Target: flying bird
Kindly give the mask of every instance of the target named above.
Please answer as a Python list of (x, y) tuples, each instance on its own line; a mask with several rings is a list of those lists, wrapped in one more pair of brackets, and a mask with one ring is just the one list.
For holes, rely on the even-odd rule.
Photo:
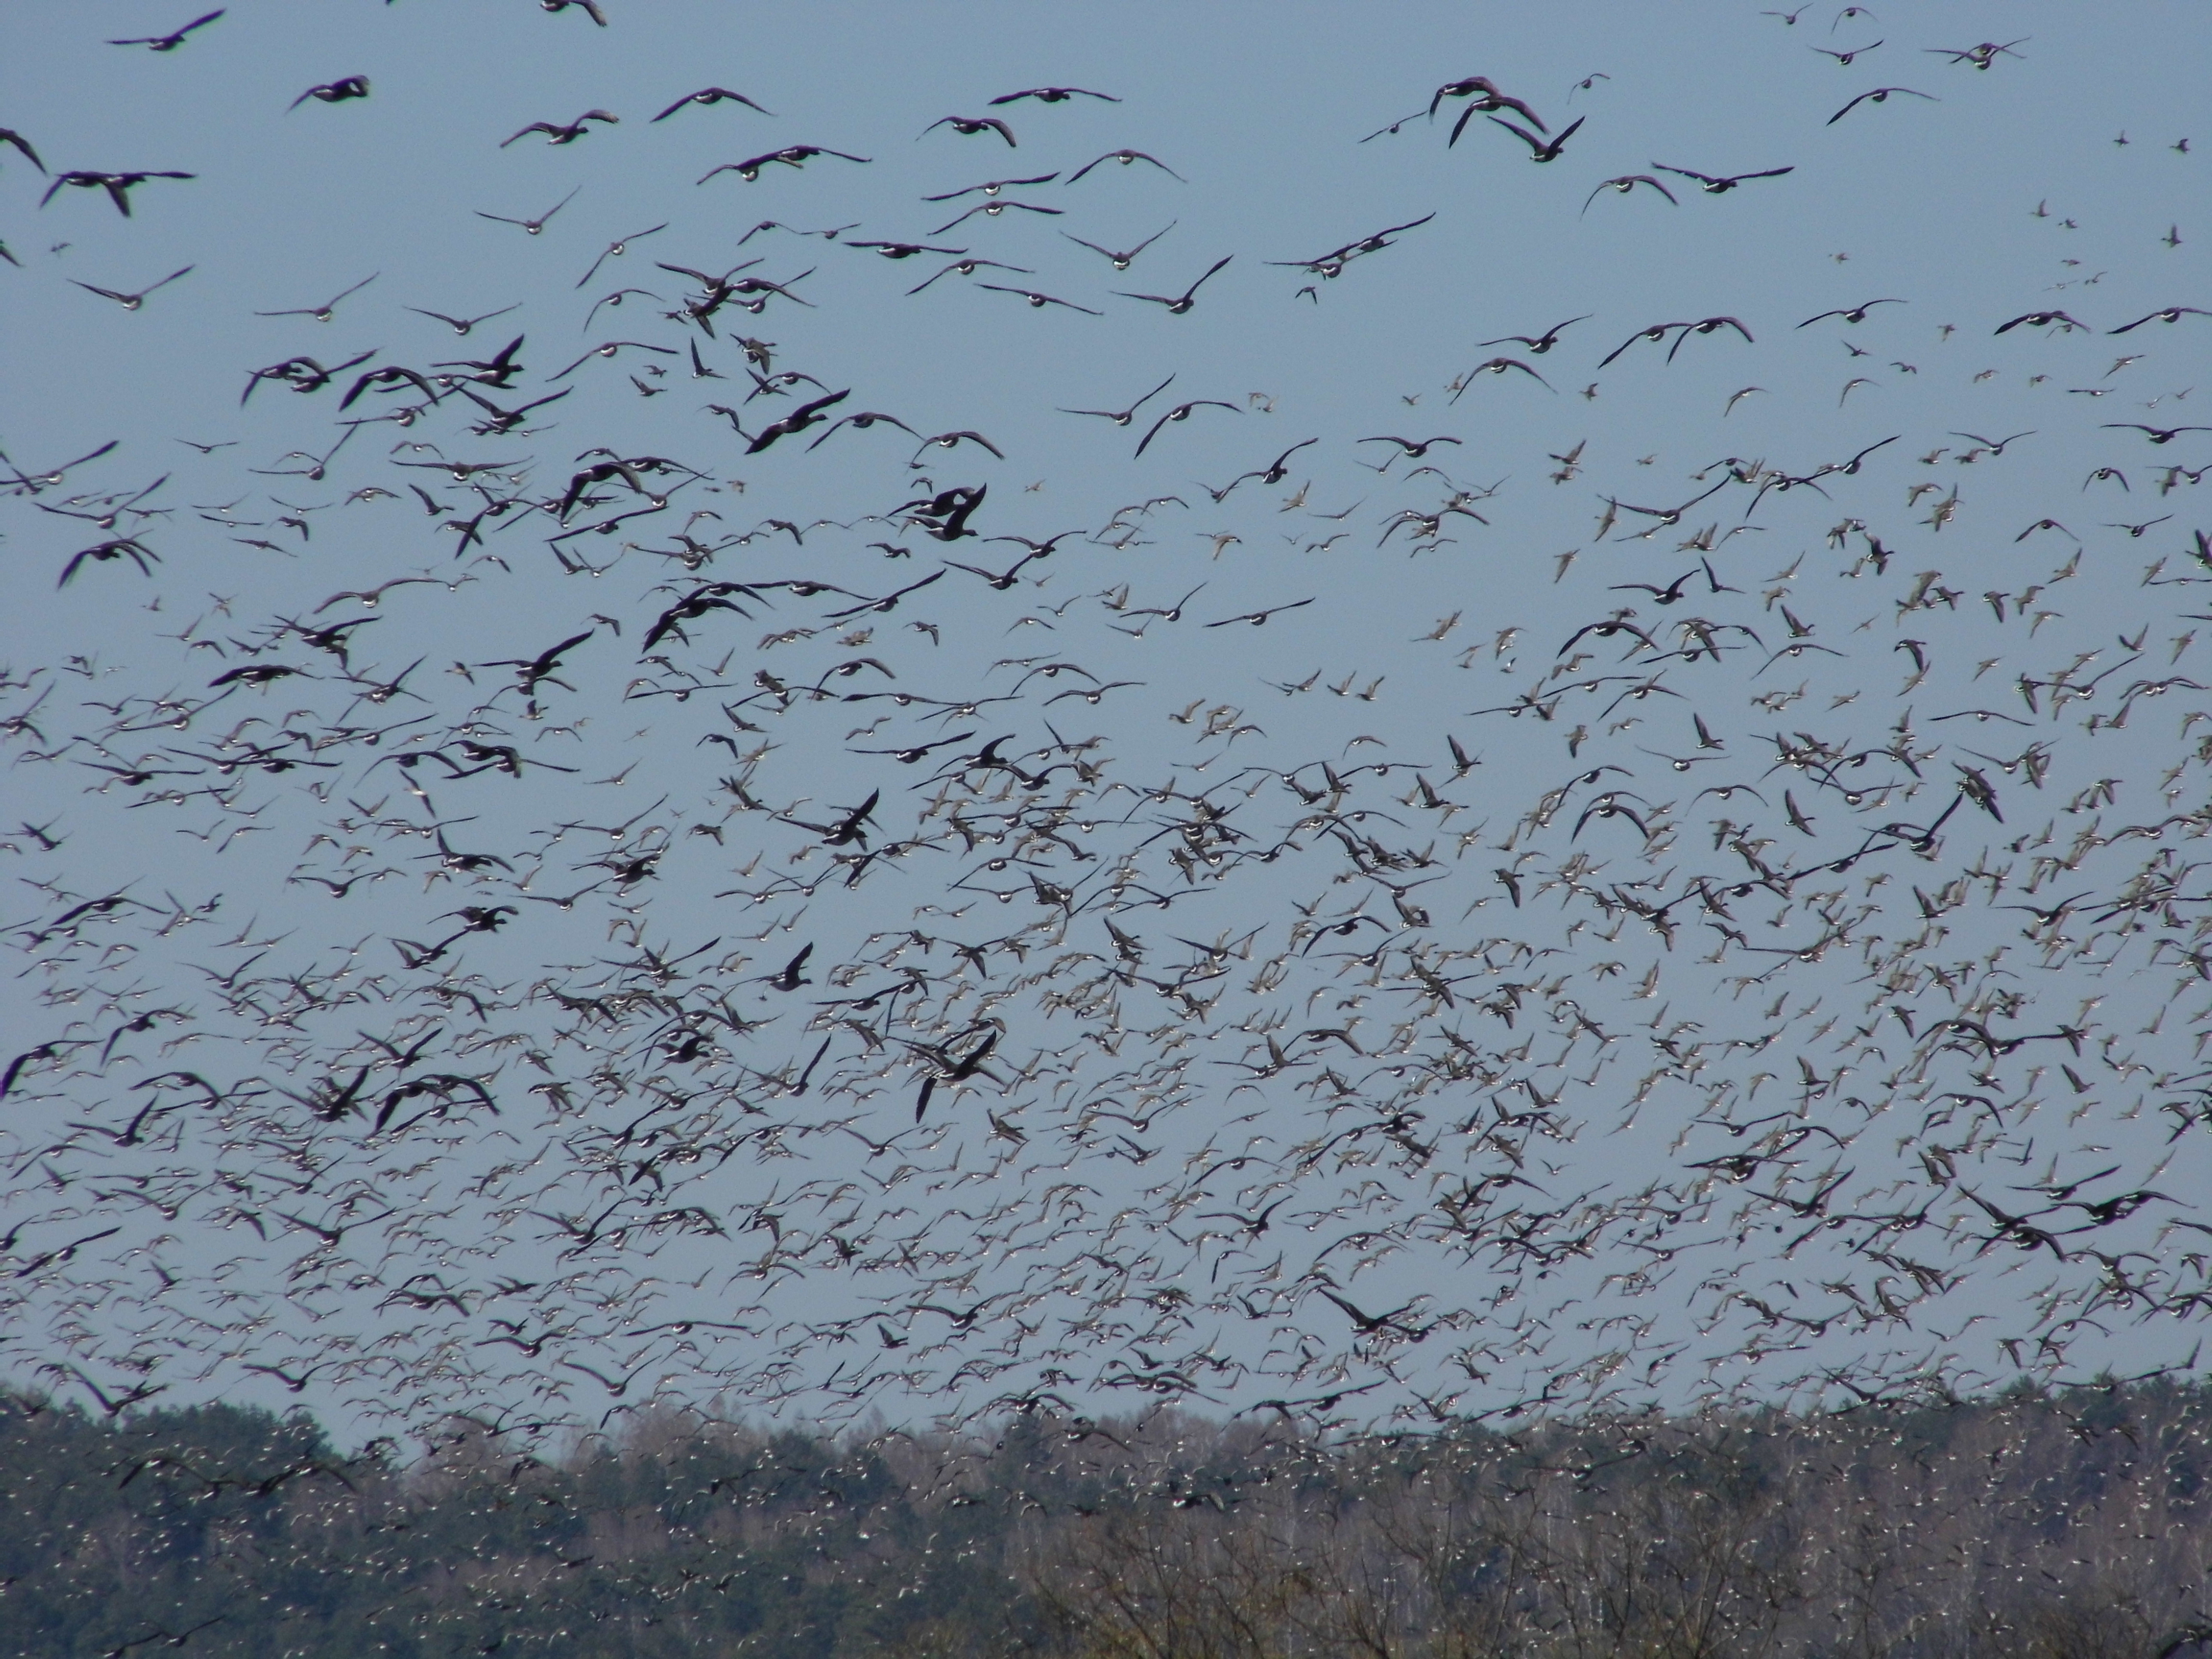
[(1784, 176), (1795, 171), (1794, 166), (1787, 166), (1735, 175), (1708, 175), (1697, 171), (1655, 163), (1651, 164), (1659, 170), (1695, 180), (1704, 192), (1711, 194), (1724, 193), (1751, 179)]
[(930, 124), (921, 137), (941, 126), (951, 125), (956, 132), (963, 136), (975, 136), (988, 131), (995, 132), (1011, 147), (1017, 147), (1017, 141), (1006, 122), (998, 118), (969, 118), (958, 116), (947, 116)]
[(1547, 139), (1542, 139), (1520, 127), (1492, 114), (1486, 118), (1522, 140), (1530, 148), (1530, 161), (1541, 164), (1556, 161), (1562, 153), (1565, 143), (1584, 123), (1587, 118), (1579, 118), (1557, 135)]
[(709, 106), (726, 101), (736, 102), (763, 114), (772, 116), (772, 112), (743, 94), (717, 86), (711, 86), (681, 97), (650, 119), (654, 123), (663, 121), (688, 106)]
[(1586, 198), (1583, 212), (1586, 214), (1588, 207), (1598, 196), (1608, 188), (1620, 194), (1628, 194), (1638, 185), (1649, 185), (1674, 204), (1679, 205), (1677, 199), (1662, 181), (1648, 174), (1639, 175), (1623, 175), (1601, 181)]
[(516, 219), (476, 210), (476, 216), (494, 222), (513, 224), (524, 228), (526, 234), (533, 237), (541, 234), (547, 223), (569, 203), (580, 190), (579, 185), (544, 213), (533, 219)]
[(1987, 70), (1999, 55), (2022, 57), (2012, 49), (2026, 41), (2031, 37), (2021, 37), (2011, 42), (2001, 44), (1985, 41), (1968, 49), (1923, 48), (1925, 52), (1948, 57), (1954, 64), (1970, 64), (1978, 70)]
[(1485, 374), (1501, 376), (1509, 371), (1520, 372), (1534, 379), (1556, 394), (1556, 391), (1539, 371), (1522, 362), (1508, 356), (1499, 356), (1486, 361), (1472, 368), (1462, 376), (1451, 400), (1455, 404), (1473, 382), (1475, 375)]
[(1040, 185), (1058, 179), (1058, 172), (1024, 178), (995, 179), (945, 192), (925, 196), (921, 199), (932, 203), (954, 200), (968, 195), (979, 193), (989, 198), (995, 198), (1005, 190), (1016, 187)]
[(311, 99), (328, 104), (368, 98), (371, 85), (365, 76), (347, 76), (334, 82), (311, 87), (297, 97), (288, 108), (288, 112)]
[(11, 129), (0, 128), (0, 147), (13, 145), (42, 175), (47, 174), (47, 170), (33, 145), (23, 135)]
[(407, 307), (408, 310), (447, 324), (457, 336), (466, 337), (476, 325), (510, 313), (520, 307), (518, 302), (486, 313), (466, 319), (456, 318), (421, 307)]
[(757, 182), (764, 168), (773, 164), (799, 168), (809, 160), (824, 155), (864, 165), (871, 159), (813, 145), (793, 145), (738, 162), (727, 163), (714, 167), (695, 182), (701, 185), (724, 172), (736, 172), (744, 182)]
[(127, 311), (135, 312), (141, 308), (149, 295), (196, 269), (192, 264), (179, 269), (144, 289), (135, 293), (125, 293), (70, 278), (73, 284), (118, 303)]
[(151, 170), (117, 173), (76, 171), (57, 174), (41, 198), (40, 206), (46, 205), (63, 187), (104, 189), (124, 217), (133, 216), (128, 191), (152, 179), (192, 179), (198, 175), (187, 172)]
[(1839, 317), (1848, 324), (1855, 325), (1864, 321), (1872, 307), (1887, 303), (1906, 303), (1899, 299), (1886, 298), (1869, 301), (1851, 307), (1833, 309), (1819, 313), (1796, 325), (1799, 330), (1831, 317)]
[(503, 149), (533, 133), (545, 133), (549, 144), (563, 145), (573, 143), (588, 132), (590, 123), (618, 124), (620, 118), (608, 111), (595, 108), (586, 112), (571, 123), (561, 124), (541, 120), (532, 123), (514, 133), (499, 146)]
[(1124, 149), (1109, 152), (1084, 165), (1067, 179), (1066, 184), (1072, 185), (1097, 167), (1109, 161), (1115, 161), (1125, 167), (1140, 160), (1182, 182), (1188, 182), (1164, 164), (1148, 154), (1139, 151)]
[(1472, 100), (1455, 123), (1448, 139), (1447, 149), (1455, 146), (1474, 114), (1493, 115), (1505, 109), (1519, 114), (1539, 132), (1548, 132), (1547, 125), (1527, 103), (1508, 95), (1486, 77), (1477, 76), (1447, 82), (1434, 92), (1427, 112), (1431, 120), (1445, 98)]
[(1425, 457), (1431, 447), (1439, 442), (1458, 446), (1463, 441), (1457, 437), (1441, 435), (1421, 441), (1413, 441), (1389, 434), (1359, 438), (1357, 442), (1384, 442), (1396, 446), (1406, 459), (1420, 459)]
[(1300, 600), (1276, 605), (1203, 624), (1207, 629), (1226, 627), (1240, 622), (1256, 627), (1263, 625), (1272, 616), (1313, 604), (1315, 599), (1310, 597)]
[(2212, 426), (2179, 426), (2170, 428), (2164, 428), (2137, 422), (2107, 422), (2103, 425), (2111, 429), (2135, 429), (2145, 434), (2153, 445), (2163, 445), (2170, 442), (2177, 436), (2187, 433), (2212, 431)]
[(1028, 268), (1018, 267), (992, 260), (970, 257), (958, 260), (939, 270), (906, 293), (908, 297), (920, 293), (944, 276), (951, 275), (972, 276), (981, 269), (1001, 270), (1016, 274), (1032, 274)]
[(838, 430), (848, 426), (859, 430), (867, 430), (878, 424), (894, 426), (911, 435), (920, 437), (911, 427), (896, 417), (878, 411), (871, 410), (844, 416), (831, 423), (807, 447), (810, 450), (819, 447)]
[(1136, 414), (1146, 403), (1172, 383), (1176, 376), (1171, 374), (1125, 410), (1115, 411), (1091, 410), (1060, 409), (1059, 412), (1107, 418), (1117, 427), (1125, 428), (1131, 424)]
[(963, 441), (973, 442), (1001, 460), (1006, 459), (1004, 453), (987, 438), (975, 431), (966, 429), (936, 434), (922, 439), (915, 453), (916, 457), (932, 447), (951, 450)]
[(253, 313), (256, 316), (274, 317), (291, 315), (303, 315), (320, 323), (328, 323), (334, 316), (336, 308), (343, 301), (375, 281), (379, 272), (343, 290), (327, 301), (316, 307)]
[(1204, 272), (1179, 296), (1168, 296), (1115, 291), (1121, 295), (1163, 305), (1170, 315), (1183, 315), (1193, 308), (1197, 291), (1202, 284), (1231, 261), (1234, 254), (1223, 257)]
[(1522, 344), (1533, 355), (1545, 355), (1558, 343), (1559, 335), (1564, 329), (1583, 320), (1589, 320), (1589, 314), (1584, 314), (1567, 320), (1553, 326), (1537, 337), (1510, 336), (1478, 343), (1477, 349), (1483, 349), (1498, 344), (1511, 343)]
[(989, 200), (969, 207), (953, 220), (932, 229), (930, 234), (946, 234), (978, 215), (995, 219), (1003, 216), (1009, 210), (1046, 216), (1060, 216), (1065, 210), (1012, 198)]
[(1175, 228), (1175, 221), (1170, 225), (1145, 239), (1130, 250), (1124, 252), (1116, 252), (1065, 232), (1060, 233), (1067, 239), (1107, 258), (1116, 271), (1126, 270), (1139, 255), (1161, 236)]
[(1027, 89), (995, 97), (988, 100), (990, 106), (1001, 106), (1027, 99), (1033, 99), (1042, 103), (1051, 104), (1066, 101), (1075, 96), (1088, 97), (1103, 101), (1119, 103), (1121, 100), (1115, 96), (1079, 88), (1045, 87)]
[(1048, 306), (1058, 306), (1094, 316), (1103, 316), (1103, 312), (1036, 291), (982, 282), (977, 285), (981, 289), (1017, 295), (1023, 298), (1035, 309)]
[(2185, 314), (2212, 316), (2212, 311), (2188, 306), (2174, 306), (2163, 308), (2107, 331), (2114, 335), (2126, 333), (2153, 321), (2171, 324), (2178, 321)]
[(203, 15), (167, 34), (150, 37), (137, 37), (107, 40), (106, 44), (122, 46), (143, 45), (157, 52), (173, 52), (184, 44), (187, 36), (225, 15), (225, 10), (219, 9)]
[(968, 250), (939, 247), (920, 244), (870, 240), (849, 241), (845, 245), (854, 248), (876, 252), (887, 259), (901, 260), (925, 253), (951, 256), (963, 256)]
[(67, 586), (80, 568), (88, 560), (99, 563), (128, 557), (145, 575), (151, 576), (150, 562), (159, 562), (159, 556), (142, 542), (133, 538), (120, 538), (76, 551), (65, 564), (57, 585), (58, 588)]
[(1144, 436), (1133, 453), (1140, 458), (1152, 441), (1167, 423), (1186, 422), (1195, 410), (1204, 407), (1219, 407), (1232, 412), (1242, 413), (1237, 405), (1220, 400), (1210, 399), (1198, 399), (1179, 404), (1159, 417)]
[(1828, 118), (1825, 125), (1834, 125), (1862, 103), (1884, 104), (1892, 94), (1903, 94), (1920, 98), (1929, 101), (1942, 101), (1933, 96), (1911, 88), (1900, 87), (1882, 87), (1857, 95)]

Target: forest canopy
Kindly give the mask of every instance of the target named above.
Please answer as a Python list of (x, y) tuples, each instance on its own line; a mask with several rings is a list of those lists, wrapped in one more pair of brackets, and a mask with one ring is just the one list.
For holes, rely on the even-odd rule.
[(1273, 1416), (1215, 1422), (1165, 1409), (1111, 1422), (1032, 1413), (969, 1436), (772, 1431), (676, 1413), (645, 1413), (553, 1458), (532, 1455), (499, 1423), (454, 1419), (421, 1445), (341, 1454), (308, 1417), (217, 1407), (101, 1415), (21, 1394), (0, 1402), (0, 1648), (71, 1657), (186, 1649), (194, 1657), (476, 1655), (1037, 1656), (1039, 1659), (1280, 1659), (1594, 1656), (2175, 1659), (2212, 1645), (2204, 1590), (2212, 1556), (2212, 1389), (2154, 1382), (1830, 1413), (1564, 1421), (1511, 1433), (1472, 1428), (1321, 1443)]

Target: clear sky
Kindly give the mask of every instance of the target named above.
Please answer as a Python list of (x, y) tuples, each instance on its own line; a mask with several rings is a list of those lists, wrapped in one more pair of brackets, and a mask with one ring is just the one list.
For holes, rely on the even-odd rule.
[[(2202, 476), (2212, 317), (2204, 252), (2201, 8), (2055, 6), (932, 6), (653, 4), (241, 0), (165, 52), (106, 41), (178, 28), (195, 9), (102, 3), (16, 9), (0, 75), (0, 526), (7, 571), (6, 1056), (6, 1367), (46, 1386), (301, 1401), (363, 1427), (467, 1405), (583, 1422), (650, 1396), (903, 1419), (1048, 1395), (1088, 1410), (1291, 1400), (1365, 1419), (1632, 1399), (2147, 1369), (2190, 1353), (2198, 1297), (2200, 903)], [(985, 485), (969, 538), (939, 540), (905, 508)], [(756, 448), (771, 422), (835, 393), (819, 422)], [(125, 216), (93, 175), (139, 171)]]

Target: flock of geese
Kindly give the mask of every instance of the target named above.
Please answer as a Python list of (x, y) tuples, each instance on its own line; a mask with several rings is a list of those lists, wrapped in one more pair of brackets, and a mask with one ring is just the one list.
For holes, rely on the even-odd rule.
[[(2199, 505), (2212, 431), (2189, 396), (2212, 338), (2212, 296), (2175, 282), (2187, 238), (2062, 231), (2057, 191), (2031, 210), (2074, 259), (2000, 272), (1981, 315), (1833, 264), (1802, 293), (1715, 270), (1709, 307), (1654, 313), (1623, 275), (1592, 315), (1520, 317), (1388, 278), (1389, 262), (1480, 216), (1464, 195), (1318, 252), (1235, 246), (1177, 204), (1207, 163), (1148, 137), (1143, 89), (1117, 82), (975, 91), (902, 145), (811, 143), (853, 123), (735, 82), (482, 133), (458, 170), (716, 132), (688, 224), (571, 191), (544, 212), (421, 224), (423, 239), (482, 238), (478, 309), (372, 276), (295, 306), (210, 295), (161, 245), (190, 221), (204, 167), (106, 171), (100, 144), (0, 130), (0, 279), (72, 294), (87, 336), (218, 305), (270, 343), (195, 393), (198, 426), (125, 442), (15, 398), (0, 464), (13, 611), (0, 663), (8, 1047), (0, 1055), (0, 1364), (106, 1414), (218, 1395), (309, 1404), (344, 1420), (590, 1425), (660, 1398), (842, 1419), (1160, 1401), (1320, 1422), (1498, 1419), (1640, 1397), (1881, 1398), (2188, 1364), (2210, 1298), (2211, 756), (2212, 545)], [(1426, 146), (1482, 178), (1533, 161), (1568, 227), (1615, 213), (1757, 215), (1882, 125), (2012, 98), (2042, 43), (1857, 39), (1856, 6), (1812, 45), (1840, 68), (1834, 100), (1781, 119), (1802, 153), (1730, 174), (1607, 148), (1631, 64), (1555, 88), (1504, 71), (1404, 87), (1413, 113), (1327, 140), (1380, 170)], [(1324, 331), (1367, 295), (1420, 318), (1437, 371), (1346, 410), (1227, 380), (1202, 349), (1210, 319)], [(1026, 428), (915, 396), (966, 328), (1014, 325)], [(245, 123), (374, 122), (390, 79), (308, 69)], [(1138, 485), (1108, 511), (1070, 513), (1090, 485), (1030, 472), (1047, 430)], [(107, 47), (185, 71), (246, 21), (220, 11)], [(119, 216), (143, 289), (41, 247)], [(895, 169), (914, 186), (897, 220), (834, 223), (836, 191)], [(544, 0), (562, 52), (620, 40), (620, 8)], [(2118, 151), (2188, 208), (2189, 142), (2139, 136)], [(1063, 380), (1089, 330), (1142, 324), (1149, 355)], [(845, 329), (896, 329), (915, 362), (872, 388)], [(1641, 443), (1548, 436), (1632, 398), (1653, 413)], [(1749, 19), (1744, 50), (1802, 54), (1822, 15)], [(2034, 418), (1977, 434), (1991, 379)], [(1804, 448), (1789, 400), (1850, 437)]]

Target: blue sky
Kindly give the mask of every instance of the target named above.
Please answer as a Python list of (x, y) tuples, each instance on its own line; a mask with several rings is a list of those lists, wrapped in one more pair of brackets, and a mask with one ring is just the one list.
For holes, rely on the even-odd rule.
[[(2122, 897), (2193, 869), (2192, 588), (2196, 433), (2212, 317), (2121, 325), (2207, 298), (2197, 119), (2206, 23), (2193, 9), (1620, 7), (652, 7), (315, 3), (233, 5), (169, 53), (103, 44), (188, 21), (139, 3), (23, 11), (0, 81), (0, 116), (52, 170), (172, 169), (114, 207), (0, 150), (6, 315), (0, 445), (20, 476), (115, 448), (4, 503), (14, 742), (7, 900), (24, 971), (0, 992), (26, 1103), (3, 1146), (22, 1260), (118, 1226), (19, 1279), (12, 1370), (311, 1403), (352, 1424), (489, 1401), (585, 1420), (647, 1394), (806, 1413), (975, 1411), (1041, 1390), (1100, 1410), (1170, 1396), (1218, 1409), (1356, 1386), (1370, 1417), (1613, 1398), (1818, 1393), (1824, 1377), (2074, 1376), (2185, 1355), (2196, 1277), (2180, 1251), (2202, 1157), (2172, 1103), (2192, 1098), (2195, 910), (2039, 933), (2014, 906)], [(495, 402), (570, 392), (505, 435), (453, 392), (401, 424), (406, 384), (344, 390), (387, 364), (434, 376), (523, 336), (525, 370)], [(1853, 862), (1669, 939), (1616, 899), (1705, 890), (1780, 857)], [(377, 1095), (465, 1074), (497, 1103), (394, 1136), (312, 1103), (363, 1066)], [(2104, 1168), (2118, 1270), (1999, 1223)], [(1016, 542), (933, 542), (898, 509), (943, 488), (988, 485), (981, 535), (1069, 538), (1000, 586)], [(672, 466), (592, 487), (661, 504), (599, 535), (544, 513), (598, 449)], [(1425, 115), (1438, 82), (1481, 74), (1569, 137), (1553, 162), (1455, 100)], [(769, 419), (836, 391), (951, 450), (880, 424), (746, 449)], [(817, 830), (875, 792), (878, 836), (915, 843), (847, 886)], [(692, 278), (752, 260), (784, 293), (687, 323)], [(696, 582), (755, 584), (653, 659), (637, 641)], [(995, 1073), (949, 1082), (918, 1129), (915, 1088), (998, 1021)], [(496, 665), (586, 633), (534, 708)], [(410, 759), (463, 743), (514, 745), (522, 776)], [(303, 392), (253, 371), (367, 354), (336, 386)], [(653, 1101), (687, 1115), (653, 1158), (620, 1132)], [(710, 169), (797, 143), (842, 152), (744, 179)], [(872, 239), (1000, 262), (908, 293), (951, 256), (883, 257)], [(741, 335), (802, 382), (750, 400)], [(999, 773), (957, 764), (1000, 733), (1042, 787)], [(933, 704), (779, 696), (775, 684), (916, 692)], [(516, 913), (421, 961), (465, 904)], [(118, 553), (55, 585), (72, 554), (132, 533), (157, 565)], [(616, 115), (569, 143), (514, 133), (595, 109)], [(714, 1006), (714, 1043), (678, 1062), (667, 1034)], [(211, 702), (216, 676), (264, 662), (295, 672)], [(1710, 659), (1668, 629), (1692, 612), (1724, 629)], [(441, 867), (431, 827), (505, 866)], [(1808, 741), (1861, 759), (1778, 778)], [(766, 982), (811, 943), (808, 1000)], [(2002, 818), (1957, 793), (1969, 769), (2000, 785)], [(478, 545), (446, 526), (512, 494)], [(1227, 255), (1183, 314), (1126, 294), (1175, 295)], [(1112, 94), (1001, 105), (997, 95), (1055, 84)], [(1068, 410), (1120, 410), (1172, 376), (1127, 428)], [(343, 659), (306, 630), (362, 618)], [(1249, 839), (1208, 848), (1194, 800)], [(1322, 256), (1408, 225), (1332, 276)], [(119, 891), (91, 933), (52, 918)], [(1018, 143), (933, 123), (997, 115)], [(655, 113), (708, 84), (738, 102)], [(1773, 1182), (1715, 1164), (1753, 1146)], [(357, 75), (366, 98), (294, 100)], [(991, 934), (985, 974), (946, 954)], [(859, 606), (939, 573), (893, 611)]]

